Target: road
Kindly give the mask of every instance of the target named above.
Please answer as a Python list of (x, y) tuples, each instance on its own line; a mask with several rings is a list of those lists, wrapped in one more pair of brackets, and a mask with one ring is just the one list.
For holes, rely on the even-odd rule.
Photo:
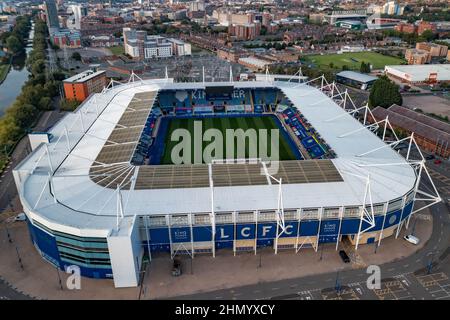
[[(382, 290), (376, 291), (367, 289), (366, 282), (368, 275), (364, 269), (360, 269), (329, 273), (293, 279), (244, 286), (235, 288), (184, 296), (175, 297), (181, 300), (189, 299), (194, 300), (198, 299), (217, 300), (227, 299), (231, 300), (240, 299), (283, 299), (306, 300), (339, 298), (344, 299), (400, 299), (433, 299), (438, 297), (425, 288), (422, 284), (427, 276), (425, 269), (431, 260), (430, 252), (435, 252), (434, 258), (436, 262), (431, 271), (436, 274), (445, 273), (443, 284), (435, 284), (444, 287), (433, 292), (444, 291), (439, 296), (448, 299), (450, 298), (450, 284), (445, 276), (450, 275), (450, 266), (448, 259), (450, 236), (449, 228), (450, 224), (448, 210), (445, 204), (441, 203), (431, 208), (433, 219), (433, 234), (425, 246), (414, 254), (401, 260), (381, 265)], [(335, 288), (336, 282), (343, 288), (341, 296), (337, 297)], [(392, 289), (386, 290), (386, 285)]]
[[(6, 169), (0, 176), (0, 223), (14, 212), (17, 213), (21, 211), (18, 202), (18, 196), (12, 173), (12, 171), (31, 151), (31, 147), (30, 147), (28, 138), (26, 135), (18, 144), (11, 157), (11, 160)], [(60, 119), (65, 114), (58, 111), (48, 111), (43, 113), (37, 124), (34, 128), (35, 131), (46, 131)], [(5, 282), (0, 279), (0, 300), (5, 299), (28, 299), (29, 297), (18, 292), (9, 287)]]

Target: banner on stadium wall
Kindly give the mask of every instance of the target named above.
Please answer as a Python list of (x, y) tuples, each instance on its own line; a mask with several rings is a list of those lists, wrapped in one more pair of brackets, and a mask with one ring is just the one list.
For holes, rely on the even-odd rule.
[(277, 227), (276, 223), (258, 223), (257, 228), (257, 238), (260, 239), (272, 239), (276, 237), (276, 231)]
[(194, 108), (194, 112), (197, 113), (213, 112), (213, 106), (195, 106)]
[[(280, 235), (281, 238), (288, 237), (297, 237), (298, 227), (298, 222), (296, 221), (286, 221), (285, 224), (285, 231), (282, 233)], [(279, 230), (281, 233), (281, 228)]]
[(252, 112), (252, 106), (250, 105), (245, 105), (245, 111), (248, 112)]
[(227, 111), (234, 112), (245, 112), (245, 105), (227, 105), (226, 108)]
[(233, 241), (234, 239), (234, 225), (230, 224), (226, 225), (217, 225), (216, 228), (215, 240), (218, 241)]
[(402, 213), (402, 211), (401, 209), (389, 214), (387, 214), (385, 222), (384, 228), (387, 228), (397, 224), (400, 222), (400, 217)]
[(264, 110), (264, 109), (263, 105), (254, 105), (254, 112), (259, 113), (263, 112)]
[(236, 239), (239, 240), (245, 240), (254, 239), (255, 237), (255, 224), (237, 224), (236, 227)]
[(171, 228), (171, 239), (172, 243), (189, 242), (191, 241), (191, 232), (190, 227), (181, 227), (177, 228)]
[(323, 220), (322, 222), (321, 220), (320, 235), (337, 235), (339, 232), (339, 228), (340, 220)]

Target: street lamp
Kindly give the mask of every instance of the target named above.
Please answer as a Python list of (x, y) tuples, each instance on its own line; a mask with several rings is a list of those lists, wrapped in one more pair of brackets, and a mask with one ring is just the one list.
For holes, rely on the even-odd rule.
[(24, 270), (24, 266), (23, 265), (22, 260), (19, 253), (18, 247), (17, 246), (15, 247), (18, 259), (18, 261), (22, 270)]
[(426, 256), (431, 255), (431, 258), (428, 264), (427, 265), (427, 274), (430, 274), (432, 270), (433, 260), (435, 253), (438, 252), (437, 249), (436, 251), (432, 251), (427, 254), (428, 255)]
[(324, 243), (322, 243), (321, 246), (321, 250), (320, 259), (318, 260), (322, 261), (323, 257), (323, 251)]
[(8, 227), (6, 222), (5, 221), (5, 226), (8, 239), (8, 242), (11, 243), (12, 243), (12, 241), (9, 231)]
[(59, 281), (60, 289), (63, 290), (63, 287), (61, 278), (59, 273), (59, 269), (56, 265), (55, 267), (57, 272), (58, 279)]

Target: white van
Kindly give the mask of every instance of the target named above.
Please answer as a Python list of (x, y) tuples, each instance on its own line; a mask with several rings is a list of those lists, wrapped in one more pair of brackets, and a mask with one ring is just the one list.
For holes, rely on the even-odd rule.
[(408, 235), (404, 236), (404, 239), (409, 242), (415, 245), (417, 245), (419, 242), (419, 238), (416, 237), (412, 235)]

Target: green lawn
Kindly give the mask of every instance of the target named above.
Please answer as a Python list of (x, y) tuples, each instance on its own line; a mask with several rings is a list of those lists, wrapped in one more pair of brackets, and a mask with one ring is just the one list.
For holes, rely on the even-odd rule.
[[(194, 139), (194, 121), (200, 121), (202, 126), (203, 135), (207, 129), (214, 128), (220, 130), (224, 139), (223, 148), (223, 157), (226, 158), (226, 129), (236, 129), (240, 128), (244, 130), (251, 129), (255, 129), (258, 135), (258, 129), (267, 129), (267, 137), (266, 141), (268, 146), (268, 150), (267, 154), (271, 156), (270, 138), (271, 134), (270, 129), (278, 129), (276, 121), (273, 117), (266, 116), (258, 117), (232, 117), (210, 118), (204, 118), (198, 119), (192, 118), (182, 119), (178, 118), (170, 119), (168, 130), (165, 139), (165, 149), (161, 160), (161, 164), (173, 164), (171, 154), (173, 147), (181, 142), (177, 141), (171, 141), (172, 132), (179, 128), (187, 129), (190, 133), (193, 141)], [(293, 160), (297, 159), (288, 142), (279, 131), (279, 160)], [(249, 145), (258, 145), (258, 141), (250, 141), (246, 138), (245, 145), (245, 158), (250, 158), (249, 149)], [(191, 153), (192, 163), (194, 163), (194, 143), (191, 141)], [(237, 138), (234, 145), (235, 150), (233, 158), (237, 158)], [(202, 150), (211, 143), (210, 140), (202, 143)], [(259, 146), (258, 148), (258, 156), (259, 154)]]
[(319, 67), (329, 67), (331, 61), (334, 65), (334, 69), (335, 68), (341, 69), (343, 65), (347, 65), (350, 69), (354, 69), (359, 70), (362, 61), (370, 63), (373, 67), (373, 69), (384, 69), (385, 65), (396, 65), (401, 64), (405, 60), (399, 58), (383, 55), (379, 53), (373, 52), (356, 52), (354, 53), (331, 54), (327, 55), (313, 55), (305, 57), (308, 62), (311, 62)]
[(110, 47), (109, 50), (110, 50), (112, 54), (116, 55), (120, 55), (124, 54), (124, 47), (122, 46), (112, 46), (114, 47)]

